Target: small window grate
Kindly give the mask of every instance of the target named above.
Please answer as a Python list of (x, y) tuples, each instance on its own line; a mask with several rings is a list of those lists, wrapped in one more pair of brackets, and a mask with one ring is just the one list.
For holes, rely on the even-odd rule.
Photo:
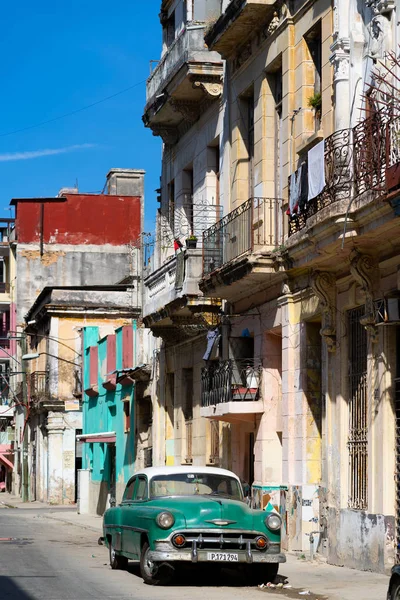
[(367, 384), (367, 334), (365, 328), (361, 325), (360, 320), (365, 314), (365, 306), (348, 311), (348, 317), (349, 345), (348, 349), (349, 367), (349, 435), (348, 440), (350, 480), (349, 485), (349, 507), (361, 510), (367, 509), (368, 503), (368, 411)]

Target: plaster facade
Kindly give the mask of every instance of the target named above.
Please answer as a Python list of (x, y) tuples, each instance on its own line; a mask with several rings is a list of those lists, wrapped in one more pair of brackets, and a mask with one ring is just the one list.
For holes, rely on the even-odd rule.
[[(144, 172), (139, 170), (113, 169), (107, 174), (107, 194), (81, 194), (76, 190), (61, 190), (56, 198), (16, 199), (11, 202), (16, 208), (16, 228), (11, 245), (12, 271), (15, 275), (12, 287), (13, 307), (13, 327), (16, 339), (13, 348), (13, 395), (20, 400), (16, 403), (15, 436), (16, 458), (14, 492), (22, 495), (25, 500), (36, 498), (53, 503), (74, 503), (77, 496), (77, 471), (81, 464), (75, 435), (82, 430), (82, 415), (80, 401), (82, 340), (79, 333), (83, 325), (92, 323), (107, 328), (110, 323), (123, 324), (139, 314), (142, 299), (141, 280), (142, 248), (141, 239), (144, 211)], [(28, 364), (21, 357), (26, 354), (40, 354), (39, 358)], [(31, 383), (36, 386), (36, 397), (32, 406)], [(115, 286), (122, 281), (129, 281), (129, 286)]]

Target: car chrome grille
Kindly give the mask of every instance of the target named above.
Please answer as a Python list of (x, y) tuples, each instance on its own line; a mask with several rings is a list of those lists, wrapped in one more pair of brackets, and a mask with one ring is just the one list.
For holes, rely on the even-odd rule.
[(180, 534), (184, 536), (186, 540), (185, 545), (181, 548), (188, 548), (192, 546), (194, 541), (199, 550), (211, 550), (215, 549), (234, 550), (246, 550), (249, 542), (252, 549), (258, 550), (256, 543), (257, 538), (263, 535), (267, 541), (267, 547), (263, 550), (267, 550), (270, 544), (267, 535), (253, 532), (234, 532), (228, 531), (221, 533), (217, 533), (214, 531), (207, 532), (191, 531), (186, 530), (181, 532), (174, 532), (174, 536)]

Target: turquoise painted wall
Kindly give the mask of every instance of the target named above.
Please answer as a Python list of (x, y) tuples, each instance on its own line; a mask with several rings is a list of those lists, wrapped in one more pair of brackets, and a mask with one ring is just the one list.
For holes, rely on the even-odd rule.
[[(107, 338), (99, 339), (99, 327), (85, 327), (83, 335), (84, 344), (83, 373), (84, 389), (88, 389), (90, 385), (90, 371), (89, 354), (91, 346), (98, 345), (98, 396), (93, 398), (84, 393), (83, 410), (83, 434), (116, 431), (116, 481), (126, 483), (133, 472), (135, 446), (134, 433), (134, 385), (124, 386), (117, 384), (115, 391), (108, 391), (101, 385), (107, 378)], [(92, 469), (91, 477), (92, 481), (105, 481), (110, 483), (110, 460), (108, 444), (96, 443), (84, 443), (83, 460), (82, 467)], [(122, 369), (123, 338), (121, 327), (116, 332), (116, 370)], [(126, 433), (125, 428), (124, 400), (130, 404), (130, 431)], [(136, 322), (132, 325), (134, 345), (136, 345)]]

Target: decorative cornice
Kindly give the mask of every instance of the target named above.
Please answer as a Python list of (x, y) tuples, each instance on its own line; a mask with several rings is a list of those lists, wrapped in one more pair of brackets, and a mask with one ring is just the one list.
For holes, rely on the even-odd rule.
[(319, 298), (321, 306), (323, 318), (322, 325), (320, 332), (326, 343), (328, 352), (336, 352), (336, 316), (335, 293), (335, 278), (333, 274), (326, 272), (315, 271), (312, 275), (311, 280), (311, 286), (316, 296)]
[(197, 74), (192, 77), (192, 82), (193, 88), (201, 88), (210, 98), (217, 99), (221, 97), (223, 89), (222, 79), (220, 75), (215, 76), (211, 75), (205, 75)]
[(378, 338), (376, 327), (376, 319), (374, 307), (374, 280), (376, 276), (376, 267), (373, 259), (370, 255), (361, 254), (355, 249), (350, 256), (350, 271), (353, 277), (360, 286), (365, 296), (365, 314), (360, 320), (361, 323), (371, 335), (372, 342), (376, 342)]
[(349, 38), (340, 38), (335, 36), (334, 41), (330, 48), (333, 54), (330, 57), (330, 61), (334, 68), (334, 82), (349, 80), (350, 60), (350, 42)]
[(193, 123), (199, 119), (200, 113), (200, 106), (199, 102), (195, 101), (187, 100), (179, 100), (171, 97), (170, 102), (172, 107), (175, 112), (179, 112), (188, 123)]
[(366, 0), (366, 6), (370, 7), (374, 14), (384, 14), (393, 11), (395, 7), (395, 0)]
[(165, 144), (170, 145), (174, 145), (178, 140), (179, 134), (177, 126), (171, 126), (159, 124), (152, 124), (151, 127), (154, 136), (161, 136)]

